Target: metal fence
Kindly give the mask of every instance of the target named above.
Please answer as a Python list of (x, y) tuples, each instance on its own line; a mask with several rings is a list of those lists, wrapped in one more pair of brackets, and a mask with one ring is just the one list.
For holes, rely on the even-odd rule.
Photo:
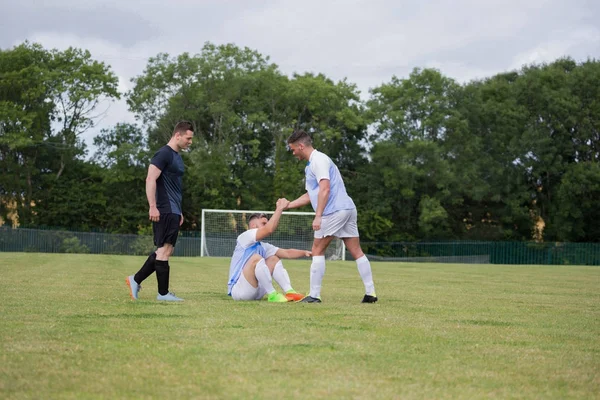
[[(552, 243), (518, 242), (462, 241), (435, 241), (433, 242), (408, 242), (386, 243), (365, 242), (361, 243), (364, 252), (374, 261), (434, 262), (451, 263), (575, 265), (600, 265), (600, 243)], [(0, 252), (88, 253), (98, 254), (147, 255), (154, 250), (152, 236), (127, 235), (91, 232), (76, 232), (56, 230), (13, 228), (2, 226), (0, 230)], [(199, 232), (181, 232), (175, 248), (174, 256), (195, 257), (201, 255), (201, 240)], [(353, 260), (348, 253), (346, 259)], [(223, 237), (214, 239), (223, 241)], [(232, 238), (232, 247), (236, 238)]]
[(466, 263), (519, 264), (562, 265), (600, 265), (600, 243), (520, 242), (464, 241), (436, 241), (432, 242), (373, 243), (361, 243), (364, 252), (373, 260), (392, 261)]
[[(54, 253), (79, 253), (102, 254), (131, 255), (146, 255), (152, 252), (154, 248), (152, 236), (147, 236), (128, 234), (116, 234), (93, 232), (79, 232), (55, 230), (32, 229), (0, 227), (0, 252), (31, 252)], [(174, 256), (200, 256), (200, 238), (193, 234), (187, 235), (183, 231), (177, 241)]]

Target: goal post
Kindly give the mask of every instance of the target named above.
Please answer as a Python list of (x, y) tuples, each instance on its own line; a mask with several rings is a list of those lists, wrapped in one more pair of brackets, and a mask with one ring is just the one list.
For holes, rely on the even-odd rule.
[[(201, 256), (220, 257), (232, 257), (236, 244), (236, 240), (239, 235), (248, 229), (248, 217), (254, 213), (264, 213), (271, 216), (275, 211), (203, 209), (201, 223)], [(262, 240), (281, 248), (294, 248), (304, 250), (311, 250), (314, 236), (312, 228), (312, 222), (315, 216), (315, 212), (290, 212), (284, 211), (280, 219), (278, 226), (274, 233)], [(325, 255), (327, 260), (345, 260), (345, 246), (342, 240), (335, 238), (328, 247)]]

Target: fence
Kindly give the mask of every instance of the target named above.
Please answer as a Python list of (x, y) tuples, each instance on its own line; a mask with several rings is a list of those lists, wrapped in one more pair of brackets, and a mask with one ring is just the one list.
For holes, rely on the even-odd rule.
[(373, 243), (361, 243), (364, 252), (370, 255), (371, 260), (390, 261), (474, 263), (509, 264), (577, 265), (600, 265), (600, 243), (562, 243), (552, 242), (548, 243), (526, 242), (457, 241), (437, 242)]
[[(512, 264), (579, 265), (600, 265), (600, 243), (546, 243), (524, 242), (435, 241), (437, 242), (418, 242), (384, 243), (365, 242), (361, 243), (363, 250), (374, 261), (436, 262)], [(151, 236), (126, 235), (92, 232), (76, 232), (52, 230), (13, 228), (2, 226), (0, 230), (0, 252), (88, 253), (97, 254), (146, 255), (154, 249)], [(201, 256), (201, 240), (199, 232), (181, 232), (175, 248), (174, 256), (193, 257)], [(351, 256), (347, 254), (347, 259), (352, 260)]]
[[(55, 253), (79, 253), (102, 254), (133, 255), (146, 255), (152, 252), (154, 248), (152, 236), (133, 235), (92, 232), (79, 232), (52, 230), (31, 229), (0, 227), (0, 252), (32, 252)], [(175, 250), (174, 256), (200, 256), (200, 237), (195, 233), (187, 234), (183, 231), (179, 236)]]

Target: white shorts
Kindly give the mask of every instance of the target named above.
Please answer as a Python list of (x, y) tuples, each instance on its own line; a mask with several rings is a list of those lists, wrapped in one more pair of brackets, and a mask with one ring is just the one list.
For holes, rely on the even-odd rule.
[(340, 210), (328, 215), (323, 215), (321, 223), (321, 229), (314, 232), (314, 238), (321, 238), (329, 236), (333, 236), (338, 238), (359, 237), (357, 222), (357, 210), (356, 208), (349, 210)]
[(247, 280), (244, 275), (243, 270), (238, 280), (232, 288), (231, 297), (235, 300), (240, 301), (244, 301), (259, 300), (263, 298), (267, 291), (259, 285), (257, 288), (253, 287)]

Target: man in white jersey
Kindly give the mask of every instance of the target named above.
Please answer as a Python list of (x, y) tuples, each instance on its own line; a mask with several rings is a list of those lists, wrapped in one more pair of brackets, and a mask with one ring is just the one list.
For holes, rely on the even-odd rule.
[[(290, 203), (285, 199), (279, 199), (276, 204), (276, 209), (270, 220), (262, 213), (252, 214), (249, 218), (248, 223), (249, 229), (238, 236), (235, 250), (230, 265), (228, 288), (228, 294), (235, 300), (261, 300), (266, 294), (269, 302), (284, 302), (301, 300), (305, 297), (293, 289), (291, 285), (289, 275), (281, 262), (281, 258), (289, 258), (310, 257), (312, 252), (295, 249), (281, 249), (268, 243), (260, 241), (274, 232), (284, 209)], [(278, 293), (273, 286), (272, 279), (276, 281), (286, 294)]]
[(361, 249), (357, 224), (357, 210), (352, 200), (347, 194), (343, 180), (337, 167), (329, 157), (313, 148), (312, 139), (305, 131), (297, 130), (287, 140), (288, 145), (294, 156), (300, 160), (308, 161), (305, 171), (306, 180), (305, 187), (307, 192), (294, 201), (290, 202), (287, 208), (296, 208), (306, 205), (311, 204), (316, 214), (312, 225), (314, 232), (314, 240), (312, 248), (312, 259), (310, 279), (310, 293), (300, 302), (321, 303), (321, 286), (325, 270), (325, 252), (331, 241), (336, 237), (341, 238), (356, 262), (359, 273), (363, 281), (366, 293), (361, 302), (366, 303), (375, 303), (377, 299), (374, 286), (370, 262)]

